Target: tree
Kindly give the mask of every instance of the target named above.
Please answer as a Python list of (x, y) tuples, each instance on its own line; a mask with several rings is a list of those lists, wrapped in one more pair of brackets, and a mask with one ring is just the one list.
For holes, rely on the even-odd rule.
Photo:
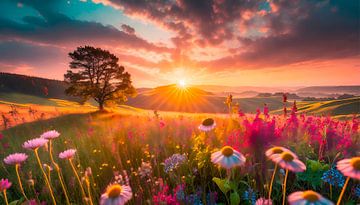
[(68, 55), (72, 60), (69, 66), (70, 68), (64, 76), (66, 82), (71, 85), (64, 91), (69, 95), (80, 97), (84, 102), (92, 98), (98, 103), (100, 110), (103, 110), (105, 105), (109, 103), (120, 103), (126, 101), (128, 96), (135, 95), (136, 91), (132, 85), (131, 76), (128, 72), (125, 72), (125, 68), (118, 64), (118, 58), (113, 54), (106, 50), (89, 46), (79, 47)]

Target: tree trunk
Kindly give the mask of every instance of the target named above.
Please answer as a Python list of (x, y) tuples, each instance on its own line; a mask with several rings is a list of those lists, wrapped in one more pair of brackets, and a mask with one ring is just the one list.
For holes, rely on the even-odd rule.
[(104, 110), (104, 102), (100, 101), (102, 102), (99, 102), (99, 110), (102, 111)]

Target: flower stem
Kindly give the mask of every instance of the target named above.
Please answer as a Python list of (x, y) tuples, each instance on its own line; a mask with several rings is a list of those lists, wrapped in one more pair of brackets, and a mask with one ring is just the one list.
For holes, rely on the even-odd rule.
[(21, 165), (17, 164), (15, 166), (17, 176), (20, 189), (21, 192), (25, 199), (28, 201), (28, 199), (26, 195), (25, 194), (22, 184), (19, 173), (19, 166)]
[(271, 199), (272, 189), (273, 184), (277, 169), (277, 165), (278, 166), (276, 162), (274, 169), (271, 180), (270, 184), (269, 191), (268, 199), (270, 200)]
[(339, 197), (336, 205), (340, 205), (340, 203), (341, 201), (347, 186), (350, 179), (350, 177), (347, 177), (347, 178), (344, 185), (340, 195)]
[(286, 197), (286, 188), (288, 173), (288, 169), (286, 169), (285, 177), (283, 187), (283, 200), (282, 205), (285, 205)]
[(92, 197), (91, 194), (90, 183), (89, 179), (87, 179), (85, 180), (86, 184), (88, 193), (88, 196), (90, 201), (90, 205), (93, 205)]
[(332, 185), (330, 183), (330, 199), (332, 199)]
[(42, 164), (40, 158), (38, 154), (38, 149), (36, 149), (34, 150), (37, 161), (40, 168), (43, 174), (46, 184), (48, 187), (52, 200), (54, 205), (56, 205), (56, 201), (54, 196), (53, 191), (51, 187), (50, 183), (44, 170), (42, 166)]
[(4, 189), (3, 192), (4, 198), (6, 205), (9, 205), (8, 202), (6, 191), (6, 189)]
[(81, 193), (84, 201), (85, 199), (86, 201), (86, 195), (82, 184), (79, 176), (72, 161), (72, 159), (69, 159), (70, 164), (73, 171), (76, 177), (81, 189)]
[(67, 192), (64, 181), (63, 180), (62, 174), (60, 169), (58, 165), (54, 160), (52, 153), (52, 142), (50, 139), (49, 144), (49, 149), (50, 159), (57, 173), (62, 189), (65, 196), (66, 202), (67, 205), (70, 205), (69, 196), (68, 198)]

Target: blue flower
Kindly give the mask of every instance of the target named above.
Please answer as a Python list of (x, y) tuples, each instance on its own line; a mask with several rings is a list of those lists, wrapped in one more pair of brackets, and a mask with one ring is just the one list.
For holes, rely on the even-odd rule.
[(321, 178), (323, 181), (328, 183), (332, 185), (332, 186), (336, 186), (343, 187), (345, 182), (345, 177), (335, 168), (333, 167), (329, 170), (324, 172), (322, 178)]
[(249, 188), (248, 190), (244, 192), (243, 197), (244, 199), (250, 201), (252, 205), (254, 205), (256, 202), (256, 193), (253, 189)]
[(186, 157), (185, 155), (177, 154), (173, 154), (172, 156), (166, 159), (164, 163), (165, 167), (165, 172), (167, 172), (167, 173), (173, 170), (186, 161)]
[(360, 185), (359, 184), (355, 187), (354, 192), (356, 197), (359, 198), (360, 198)]

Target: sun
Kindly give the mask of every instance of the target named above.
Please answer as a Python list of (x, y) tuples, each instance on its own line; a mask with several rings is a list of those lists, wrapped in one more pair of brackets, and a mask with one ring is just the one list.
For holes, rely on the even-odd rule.
[(187, 85), (185, 80), (183, 79), (179, 80), (178, 83), (179, 87), (184, 88), (186, 88)]

